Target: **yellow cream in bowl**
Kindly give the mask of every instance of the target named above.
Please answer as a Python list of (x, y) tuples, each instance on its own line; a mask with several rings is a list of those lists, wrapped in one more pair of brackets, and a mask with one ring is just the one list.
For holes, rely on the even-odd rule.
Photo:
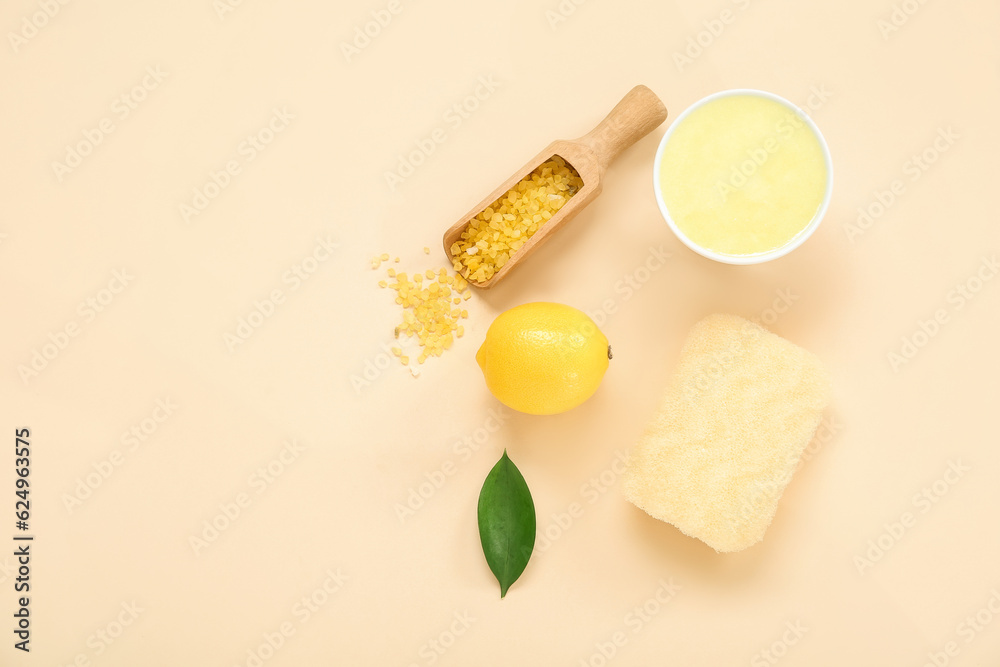
[(718, 96), (699, 105), (679, 119), (665, 137), (659, 153), (658, 185), (661, 202), (674, 225), (692, 243), (719, 255), (747, 258), (776, 251), (794, 241), (822, 211), (829, 177), (825, 148), (811, 126), (793, 108), (774, 99), (750, 92)]

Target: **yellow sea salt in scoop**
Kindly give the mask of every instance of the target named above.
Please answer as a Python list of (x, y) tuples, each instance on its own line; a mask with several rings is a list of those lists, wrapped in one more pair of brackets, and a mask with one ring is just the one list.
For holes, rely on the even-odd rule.
[[(603, 176), (610, 162), (621, 152), (663, 122), (667, 115), (667, 109), (651, 90), (641, 85), (632, 89), (593, 131), (577, 139), (555, 141), (528, 162), (444, 233), (443, 245), (454, 267), (466, 277), (471, 285), (486, 289), (504, 278), (513, 268), (598, 195), (603, 188)], [(497, 212), (506, 205), (508, 209), (497, 218)]]

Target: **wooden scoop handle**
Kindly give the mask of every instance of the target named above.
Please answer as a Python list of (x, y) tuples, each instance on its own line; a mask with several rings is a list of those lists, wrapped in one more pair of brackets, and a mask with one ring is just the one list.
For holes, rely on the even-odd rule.
[(667, 118), (667, 109), (658, 97), (645, 85), (637, 85), (627, 93), (598, 126), (589, 133), (575, 141), (586, 146), (597, 156), (602, 174), (613, 160), (623, 151), (662, 123)]

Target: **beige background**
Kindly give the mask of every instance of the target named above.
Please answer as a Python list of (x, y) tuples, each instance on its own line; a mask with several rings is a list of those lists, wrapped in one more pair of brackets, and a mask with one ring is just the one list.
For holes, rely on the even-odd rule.
[[(0, 312), (4, 313), (0, 401), (7, 452), (0, 460), (0, 545), (0, 665), (253, 665), (262, 652), (266, 665), (922, 665), (931, 659), (968, 667), (1000, 662), (1000, 576), (996, 428), (1000, 281), (988, 281), (960, 308), (957, 293), (998, 250), (996, 193), (1000, 8), (993, 1), (796, 3), (791, 0), (696, 2), (420, 2), (401, 0), (389, 24), (349, 61), (342, 49), (388, 2), (317, 3), (168, 3), (9, 1), (0, 12), (4, 122), (0, 128)], [(398, 364), (379, 371), (398, 311), (368, 260), (388, 251), (410, 272), (443, 265), (439, 236), (452, 221), (550, 140), (583, 135), (636, 82), (657, 91), (674, 117), (701, 96), (730, 87), (758, 87), (808, 105), (830, 144), (836, 169), (835, 200), (816, 235), (787, 258), (757, 267), (723, 266), (697, 256), (671, 236), (652, 198), (651, 161), (664, 124), (618, 159), (599, 199), (496, 290), (473, 296), (466, 337), (414, 379)], [(613, 471), (654, 410), (689, 326), (712, 311), (759, 317), (830, 364), (837, 393), (825, 435), (789, 487), (764, 542), (741, 554), (720, 555), (623, 501)], [(547, 419), (500, 412), (472, 358), (495, 314), (533, 299), (560, 301), (596, 314), (616, 357), (598, 393), (584, 408)], [(529, 481), (539, 518), (540, 549), (503, 602), (482, 556), (474, 519), (478, 487), (505, 447)], [(32, 653), (13, 650), (13, 429), (32, 430)], [(447, 139), (393, 191), (383, 176), (439, 126)], [(179, 210), (231, 159), (240, 170), (203, 212), (186, 221)], [(224, 339), (275, 289), (284, 299), (251, 337), (231, 352)], [(115, 128), (61, 182), (52, 166), (103, 122)], [(314, 252), (319, 237), (340, 245), (298, 288), (282, 277)], [(275, 109), (294, 116), (252, 160), (240, 144), (269, 125)], [(228, 527), (196, 553), (192, 538), (238, 500), (248, 501)], [(459, 125), (447, 111), (475, 93), (481, 76), (497, 85)], [(896, 200), (864, 230), (857, 226), (859, 208), (872, 208), (897, 179)], [(424, 482), (445, 478), (405, 521), (397, 511)], [(18, 373), (52, 340), (65, 342), (35, 377)], [(916, 334), (920, 353), (895, 369), (888, 357)], [(148, 75), (159, 69), (126, 117), (120, 100)], [(908, 161), (952, 135), (925, 172)], [(948, 319), (928, 340), (919, 327), (940, 308)], [(296, 440), (269, 483), (256, 474)], [(641, 270), (654, 248), (671, 258), (649, 276)], [(79, 505), (66, 502), (88, 478), (99, 485)], [(879, 539), (889, 547), (876, 563), (858, 565)], [(264, 637), (283, 628), (293, 633), (271, 652)], [(898, 540), (888, 532), (906, 511), (913, 519)], [(705, 44), (688, 64), (675, 59), (699, 39)], [(324, 600), (305, 620), (300, 599)], [(625, 275), (645, 281), (630, 293), (621, 287)], [(148, 430), (142, 441), (121, 438), (132, 428)], [(918, 495), (938, 482), (934, 504)], [(681, 587), (666, 604), (662, 583)]]

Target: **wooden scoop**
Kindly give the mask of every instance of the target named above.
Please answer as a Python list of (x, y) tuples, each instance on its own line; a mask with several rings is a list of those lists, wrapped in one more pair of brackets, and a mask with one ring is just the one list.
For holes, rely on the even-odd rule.
[(655, 94), (646, 86), (638, 85), (628, 92), (599, 125), (589, 133), (575, 140), (556, 140), (499, 186), (445, 233), (443, 239), (445, 253), (452, 259), (451, 246), (458, 240), (471, 219), (509, 191), (515, 185), (544, 162), (557, 154), (576, 170), (583, 182), (583, 187), (570, 198), (563, 207), (544, 223), (526, 243), (511, 255), (509, 260), (490, 278), (481, 282), (469, 280), (470, 284), (483, 289), (491, 287), (503, 278), (555, 232), (602, 192), (604, 174), (608, 166), (621, 152), (661, 124), (667, 118), (667, 109)]

